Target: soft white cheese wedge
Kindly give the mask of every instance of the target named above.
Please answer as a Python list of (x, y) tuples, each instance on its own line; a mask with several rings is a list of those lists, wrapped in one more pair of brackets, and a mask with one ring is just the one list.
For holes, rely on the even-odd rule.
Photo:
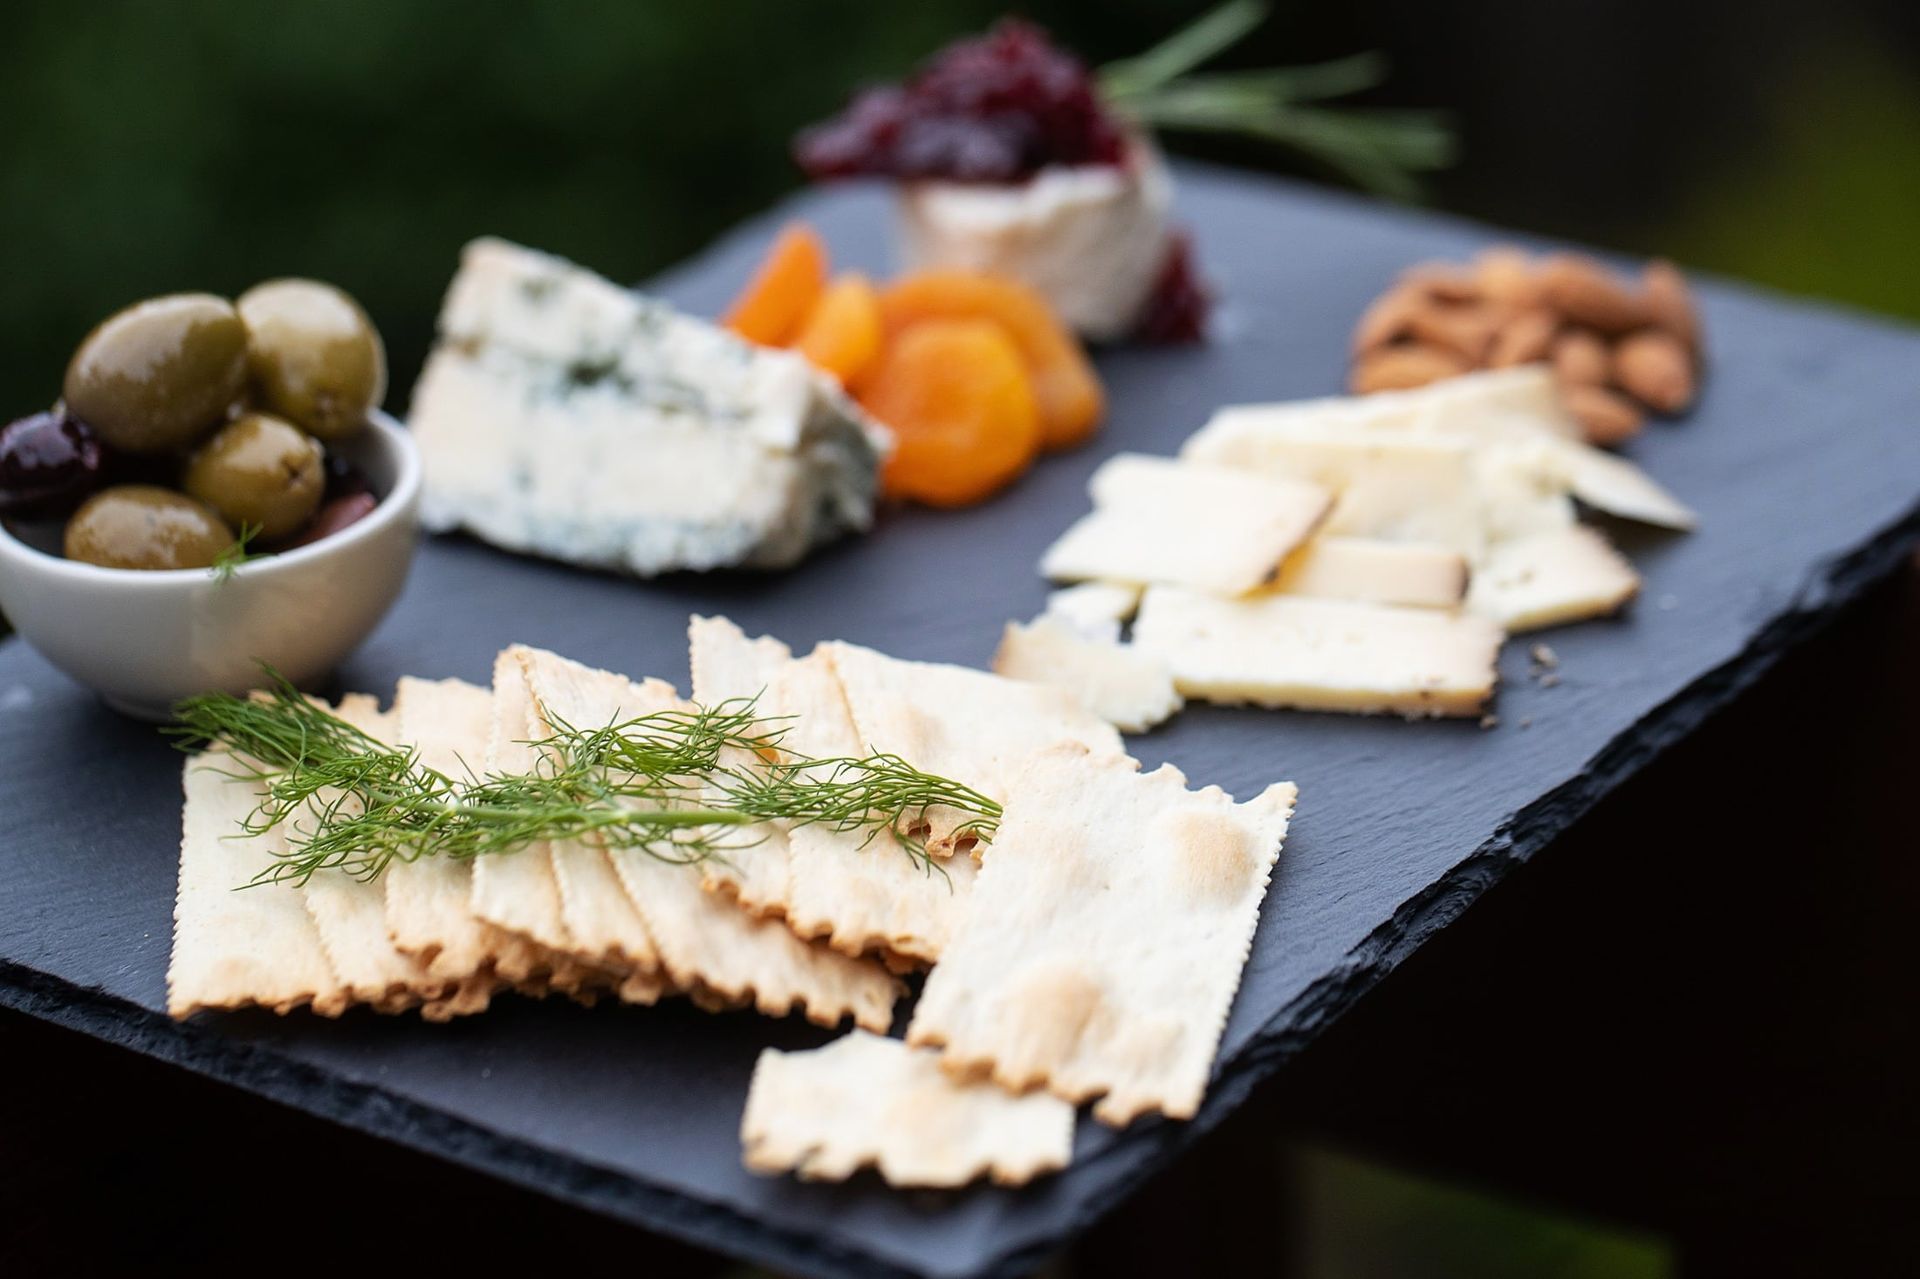
[(1142, 591), (1140, 585), (1089, 581), (1054, 590), (1048, 595), (1043, 615), (1059, 621), (1088, 638), (1118, 642), (1123, 626), (1137, 611)]
[(1184, 705), (1165, 657), (1152, 651), (1087, 636), (1060, 619), (1043, 615), (1027, 625), (1008, 623), (992, 666), (995, 673), (1009, 678), (1051, 685), (1069, 692), (1094, 713), (1125, 732), (1141, 733), (1168, 719)]
[(904, 184), (899, 191), (904, 260), (909, 268), (950, 267), (993, 272), (1021, 279), (1045, 295), (1058, 314), (1079, 333), (1101, 341), (1123, 337), (1134, 328), (1169, 250), (1172, 181), (1156, 148), (1140, 140), (1122, 166), (1052, 167), (1027, 182), (1009, 186), (930, 181)]
[(1415, 607), (1450, 608), (1458, 605), (1466, 593), (1469, 573), (1466, 557), (1447, 547), (1328, 535), (1312, 539), (1289, 558), (1270, 590), (1274, 593)]
[(1147, 591), (1134, 627), (1134, 644), (1167, 656), (1177, 689), (1188, 697), (1226, 703), (1251, 703), (1268, 707), (1365, 713), (1392, 712), (1412, 717), (1477, 715), (1492, 695), (1496, 680), (1495, 660), (1504, 635), (1496, 622), (1466, 614), (1279, 595), (1227, 599), (1181, 588), (1153, 587)]
[(1331, 493), (1318, 485), (1227, 468), (1137, 454), (1119, 454), (1102, 464), (1089, 483), (1096, 509), (1076, 523), (1045, 553), (1040, 572), (1057, 581), (1097, 580), (1122, 583), (1174, 583), (1231, 595), (1245, 593), (1271, 580), (1285, 557), (1311, 534), (1329, 512)]
[(469, 244), (440, 316), (440, 340), (414, 392), (410, 423), (426, 469), (422, 521), (435, 531), (461, 528), (504, 548), (647, 575), (671, 570), (790, 566), (817, 545), (870, 524), (886, 433), (798, 355), (756, 347), (551, 256), (493, 239)]
[(1594, 528), (1578, 525), (1496, 544), (1474, 574), (1467, 601), (1469, 611), (1493, 620), (1512, 633), (1614, 614), (1637, 593), (1641, 580), (1633, 568)]

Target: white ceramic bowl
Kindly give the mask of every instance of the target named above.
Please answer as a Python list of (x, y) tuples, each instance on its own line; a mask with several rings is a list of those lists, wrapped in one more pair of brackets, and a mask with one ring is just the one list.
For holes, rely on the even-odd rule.
[(421, 479), (420, 461), (409, 434), (387, 415), (376, 412), (362, 435), (335, 447), (364, 470), (381, 502), (371, 514), (337, 534), (305, 547), (242, 564), (223, 582), (209, 569), (150, 571), (105, 568), (60, 557), (57, 524), (0, 524), (0, 610), (24, 639), (65, 673), (98, 691), (112, 707), (141, 718), (164, 719), (175, 700), (209, 691), (239, 692), (263, 683), (262, 661), (296, 683), (307, 683), (330, 671), (384, 616), (403, 587), (415, 546)]

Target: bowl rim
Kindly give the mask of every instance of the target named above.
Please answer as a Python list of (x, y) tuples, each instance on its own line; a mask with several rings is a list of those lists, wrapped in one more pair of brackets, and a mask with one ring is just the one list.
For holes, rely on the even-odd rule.
[[(341, 531), (313, 543), (235, 565), (229, 580), (263, 578), (282, 572), (292, 572), (307, 563), (372, 538), (404, 517), (414, 504), (422, 486), (422, 467), (416, 446), (407, 428), (380, 408), (368, 413), (367, 425), (397, 462), (395, 479), (372, 513)], [(157, 570), (106, 567), (65, 558), (36, 548), (16, 536), (5, 520), (0, 520), (0, 560), (9, 560), (29, 572), (81, 582), (127, 588), (159, 590), (194, 582), (207, 583), (213, 570), (203, 567)]]

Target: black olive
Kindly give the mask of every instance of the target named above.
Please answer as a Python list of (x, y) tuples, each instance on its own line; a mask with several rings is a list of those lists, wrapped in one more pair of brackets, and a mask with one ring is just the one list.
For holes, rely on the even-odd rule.
[(0, 514), (32, 518), (59, 516), (72, 510), (101, 483), (106, 454), (98, 437), (83, 421), (58, 408), (16, 420), (0, 430)]

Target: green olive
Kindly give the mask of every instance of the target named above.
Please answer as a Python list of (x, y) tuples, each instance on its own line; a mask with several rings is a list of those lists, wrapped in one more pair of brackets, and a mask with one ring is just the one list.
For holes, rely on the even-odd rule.
[(133, 484), (110, 487), (93, 496), (74, 513), (64, 529), (65, 557), (111, 568), (152, 570), (207, 567), (234, 541), (234, 533), (213, 511), (188, 497), (158, 486)]
[(357, 302), (341, 290), (317, 281), (285, 278), (260, 284), (241, 296), (236, 305), (249, 333), (249, 365), (258, 406), (288, 419), (322, 440), (334, 441), (357, 433), (385, 395), (387, 378), (384, 348), (379, 334)]
[(175, 294), (142, 301), (113, 315), (96, 327), (78, 347), (66, 371), (63, 394), (67, 407), (112, 446), (133, 453), (161, 452), (189, 445), (220, 421), (244, 391), (247, 372), (247, 333), (231, 303), (208, 294)]
[(187, 494), (210, 507), (235, 527), (256, 526), (262, 539), (273, 540), (294, 532), (304, 524), (318, 506), (325, 484), (323, 451), (318, 442), (283, 419), (252, 412), (220, 430), (189, 458), (181, 485)]

